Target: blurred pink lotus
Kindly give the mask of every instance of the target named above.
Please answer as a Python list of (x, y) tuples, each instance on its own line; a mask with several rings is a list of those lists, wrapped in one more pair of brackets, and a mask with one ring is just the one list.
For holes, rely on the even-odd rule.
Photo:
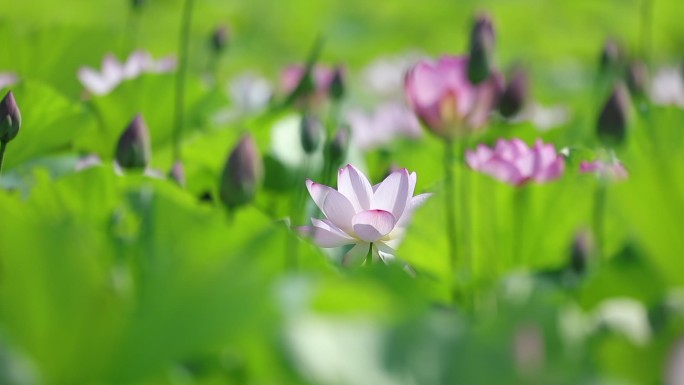
[(401, 103), (394, 103), (390, 102), (381, 105), (369, 114), (359, 110), (351, 110), (346, 115), (346, 119), (352, 130), (352, 141), (354, 145), (363, 150), (368, 150), (385, 145), (395, 139), (401, 137), (416, 139), (421, 137), (422, 133), (419, 121), (412, 111)]
[(405, 82), (405, 91), (409, 104), (429, 130), (441, 137), (452, 138), (470, 129), (475, 129), (484, 125), (496, 103), (503, 87), (503, 80), (500, 74), (494, 74), (477, 86), (470, 83), (467, 76), (468, 57), (443, 56), (437, 62), (426, 60), (419, 61), (406, 75)]
[[(327, 98), (336, 70), (333, 68), (321, 65), (316, 65), (312, 71), (312, 78), (314, 85), (313, 100), (316, 102), (321, 102)], [(304, 75), (305, 71), (305, 67), (300, 65), (292, 65), (285, 68), (281, 74), (281, 90), (285, 95), (289, 95), (294, 91)]]
[(499, 139), (493, 149), (483, 145), (478, 145), (477, 150), (466, 150), (466, 161), (470, 168), (492, 176), (496, 179), (513, 185), (520, 186), (530, 181), (541, 182), (547, 182), (561, 177), (565, 167), (565, 158), (557, 152), (553, 144), (546, 144), (537, 139), (533, 147), (529, 147), (526, 143), (519, 139), (505, 140)]
[(164, 73), (173, 71), (176, 66), (176, 62), (175, 58), (168, 56), (155, 61), (148, 52), (141, 51), (135, 51), (130, 55), (125, 63), (120, 62), (111, 54), (106, 55), (103, 60), (101, 72), (88, 67), (83, 67), (79, 68), (77, 75), (83, 86), (91, 93), (97, 95), (104, 95), (110, 92), (125, 80), (133, 79), (144, 73)]
[(311, 237), (315, 243), (324, 248), (329, 248), (352, 244), (356, 245), (343, 257), (342, 263), (346, 265), (361, 261), (371, 251), (374, 258), (385, 261), (394, 257), (395, 249), (401, 241), (415, 209), (421, 205), (431, 194), (422, 194), (413, 196), (416, 184), (416, 174), (403, 169), (393, 172), (379, 184), (372, 187), (366, 176), (352, 165), (348, 165), (338, 171), (338, 190), (307, 180), (307, 187), (316, 205), (321, 209), (326, 218), (321, 220), (312, 217), (313, 226), (304, 226), (300, 228), (301, 232)]
[(581, 162), (579, 170), (580, 173), (591, 173), (596, 175), (600, 178), (612, 180), (624, 180), (628, 178), (628, 173), (623, 164), (619, 160), (615, 159), (608, 161), (598, 159), (590, 162), (586, 161)]

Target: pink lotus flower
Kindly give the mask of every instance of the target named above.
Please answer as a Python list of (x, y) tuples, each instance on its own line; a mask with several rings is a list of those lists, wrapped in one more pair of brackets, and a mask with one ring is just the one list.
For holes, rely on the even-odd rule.
[(410, 105), (429, 130), (441, 137), (450, 138), (459, 134), (468, 129), (478, 128), (485, 124), (497, 101), (503, 87), (503, 80), (500, 75), (494, 74), (477, 86), (470, 83), (467, 76), (468, 57), (460, 57), (444, 56), (436, 62), (425, 60), (419, 62), (406, 74), (405, 83), (405, 92)]
[[(325, 99), (329, 92), (334, 76), (335, 70), (332, 68), (320, 65), (316, 65), (312, 71), (312, 78), (314, 85), (314, 100), (319, 102)], [(283, 93), (287, 95), (291, 94), (295, 89), (301, 80), (305, 73), (305, 69), (303, 66), (295, 65), (291, 65), (284, 69), (281, 74), (281, 88)]]
[(404, 137), (414, 139), (420, 138), (422, 134), (420, 124), (417, 118), (410, 109), (400, 103), (387, 103), (379, 106), (376, 110), (369, 114), (363, 112), (358, 110), (351, 110), (346, 115), (346, 119), (350, 126), (352, 131), (352, 142), (358, 147), (363, 150), (369, 150), (386, 144), (399, 137)]
[(78, 77), (83, 86), (91, 93), (97, 95), (104, 95), (110, 92), (125, 80), (133, 79), (144, 73), (162, 73), (174, 71), (176, 64), (174, 57), (166, 57), (155, 61), (148, 52), (140, 51), (136, 51), (131, 54), (125, 63), (119, 62), (113, 55), (109, 54), (105, 56), (102, 62), (102, 68), (101, 72), (88, 67), (81, 67), (78, 71)]
[(580, 173), (592, 173), (600, 177), (598, 178), (618, 181), (619, 180), (624, 180), (628, 178), (628, 173), (623, 164), (618, 159), (613, 159), (610, 161), (605, 161), (598, 159), (590, 162), (586, 161), (581, 162), (579, 170)]
[(565, 166), (565, 158), (557, 153), (553, 144), (544, 144), (541, 140), (537, 140), (534, 146), (530, 147), (520, 139), (513, 139), (509, 141), (499, 139), (493, 149), (483, 145), (478, 145), (477, 150), (466, 150), (466, 161), (470, 168), (490, 175), (496, 179), (513, 185), (520, 186), (530, 181), (545, 182), (559, 178), (563, 174)]
[(366, 176), (352, 165), (348, 165), (338, 171), (338, 190), (307, 180), (307, 187), (315, 203), (322, 211), (326, 218), (321, 220), (312, 217), (313, 226), (305, 226), (300, 229), (303, 233), (309, 235), (315, 243), (324, 248), (330, 248), (354, 244), (353, 248), (344, 255), (342, 263), (346, 265), (361, 260), (371, 251), (374, 258), (385, 261), (395, 256), (395, 249), (401, 241), (415, 209), (421, 205), (431, 194), (413, 195), (416, 183), (416, 174), (403, 169), (393, 172), (378, 185), (372, 186)]

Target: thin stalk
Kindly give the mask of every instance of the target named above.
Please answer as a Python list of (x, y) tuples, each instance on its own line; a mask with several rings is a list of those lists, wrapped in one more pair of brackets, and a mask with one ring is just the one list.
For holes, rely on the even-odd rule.
[[(471, 219), (470, 215), (471, 211), (471, 198), (470, 194), (471, 190), (471, 176), (470, 172), (462, 170), (460, 174), (460, 183), (459, 188), (461, 208), (460, 209), (461, 221), (460, 236), (462, 247), (462, 254), (463, 261), (466, 266), (468, 273), (472, 275), (473, 266), (471, 244)], [(459, 156), (465, 153), (468, 146), (468, 136), (462, 138), (459, 148)]]
[(513, 224), (513, 252), (512, 254), (513, 266), (522, 265), (524, 256), (523, 252), (525, 244), (524, 244), (523, 240), (526, 233), (525, 228), (526, 224), (525, 217), (528, 213), (527, 212), (528, 191), (526, 186), (521, 186), (516, 189), (514, 193), (513, 212), (513, 216), (512, 220)]
[(454, 165), (454, 155), (453, 140), (449, 139), (444, 139), (445, 146), (444, 159), (445, 185), (446, 228), (446, 234), (449, 244), (449, 258), (452, 276), (455, 277), (456, 273), (457, 252), (456, 225), (456, 205)]
[(4, 159), (6, 148), (8, 142), (2, 141), (0, 143), (0, 174), (2, 173), (3, 163), (4, 163)]
[(188, 55), (190, 30), (194, 5), (194, 0), (185, 0), (182, 16), (181, 31), (179, 41), (179, 62), (176, 79), (175, 106), (175, 118), (173, 134), (173, 161), (181, 159), (181, 151), (180, 146), (182, 130), (184, 125), (185, 85), (188, 63)]
[(373, 244), (370, 244), (370, 246), (368, 252), (366, 256), (365, 263), (367, 266), (371, 266), (373, 261), (373, 257), (372, 252), (373, 248)]
[(652, 39), (653, 11), (653, 0), (642, 0), (641, 9), (641, 29), (640, 33), (641, 37), (641, 48), (643, 57), (647, 65), (650, 67), (651, 63)]
[(593, 220), (593, 231), (596, 243), (596, 252), (598, 261), (603, 261), (604, 257), (604, 235), (605, 209), (607, 190), (605, 181), (599, 179), (596, 186), (594, 201)]

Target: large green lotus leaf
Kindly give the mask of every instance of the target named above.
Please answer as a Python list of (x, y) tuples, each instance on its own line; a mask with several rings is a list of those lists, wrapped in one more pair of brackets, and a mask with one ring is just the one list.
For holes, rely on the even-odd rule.
[(43, 156), (70, 149), (73, 142), (81, 137), (95, 127), (95, 121), (92, 114), (81, 105), (70, 101), (58, 92), (50, 87), (37, 82), (26, 81), (21, 83), (13, 89), (14, 94), (22, 115), (22, 125), (19, 133), (15, 139), (8, 144), (4, 167), (10, 169), (24, 162)]

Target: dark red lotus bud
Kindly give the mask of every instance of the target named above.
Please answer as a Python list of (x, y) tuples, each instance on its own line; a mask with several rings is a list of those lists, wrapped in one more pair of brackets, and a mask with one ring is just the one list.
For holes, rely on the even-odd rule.
[(349, 146), (350, 138), (350, 132), (348, 126), (341, 126), (337, 131), (330, 142), (328, 143), (327, 150), (327, 155), (333, 165), (338, 165), (342, 163), (346, 157), (347, 151)]
[(7, 143), (15, 138), (19, 131), (21, 124), (21, 114), (12, 92), (10, 90), (0, 102), (0, 142)]
[(344, 71), (341, 66), (337, 66), (333, 72), (332, 79), (330, 84), (329, 93), (332, 100), (339, 101), (344, 97), (345, 92), (344, 75)]
[(529, 83), (527, 74), (521, 67), (516, 67), (512, 72), (509, 80), (506, 85), (502, 95), (499, 100), (499, 111), (501, 115), (507, 118), (511, 118), (521, 112), (524, 108), (529, 98)]
[(223, 52), (226, 48), (229, 41), (229, 32), (226, 26), (220, 26), (215, 29), (212, 35), (211, 40), (211, 45), (213, 50), (217, 53)]
[(597, 124), (597, 133), (599, 138), (604, 145), (611, 146), (619, 145), (625, 141), (629, 120), (630, 101), (628, 92), (623, 84), (618, 83), (614, 88), (609, 98), (603, 108), (599, 116)]
[(183, 165), (180, 160), (176, 160), (173, 165), (169, 173), (169, 177), (174, 181), (181, 187), (185, 187), (185, 173)]
[(649, 81), (649, 75), (648, 68), (643, 61), (634, 61), (628, 66), (626, 76), (626, 83), (631, 94), (635, 97), (642, 97), (646, 94)]
[(489, 16), (485, 14), (481, 14), (476, 17), (471, 31), (470, 40), (468, 70), (468, 78), (472, 84), (479, 84), (489, 77), (490, 71), (492, 67), (492, 62), (495, 44), (495, 36), (492, 22)]
[(307, 154), (313, 153), (318, 147), (321, 141), (324, 129), (318, 118), (306, 112), (302, 117), (300, 125), (300, 138), (302, 147)]
[(601, 74), (616, 73), (623, 65), (623, 57), (624, 57), (622, 49), (616, 41), (612, 40), (607, 40), (604, 44), (601, 52), (600, 57), (599, 69)]
[(137, 114), (120, 137), (116, 147), (115, 158), (119, 166), (125, 169), (145, 169), (149, 162), (151, 155), (149, 131), (146, 124), (140, 114)]
[(251, 201), (254, 197), (263, 180), (263, 162), (256, 145), (254, 141), (250, 135), (245, 135), (238, 143), (229, 156), (222, 173), (219, 192), (221, 200), (231, 209), (245, 204)]

